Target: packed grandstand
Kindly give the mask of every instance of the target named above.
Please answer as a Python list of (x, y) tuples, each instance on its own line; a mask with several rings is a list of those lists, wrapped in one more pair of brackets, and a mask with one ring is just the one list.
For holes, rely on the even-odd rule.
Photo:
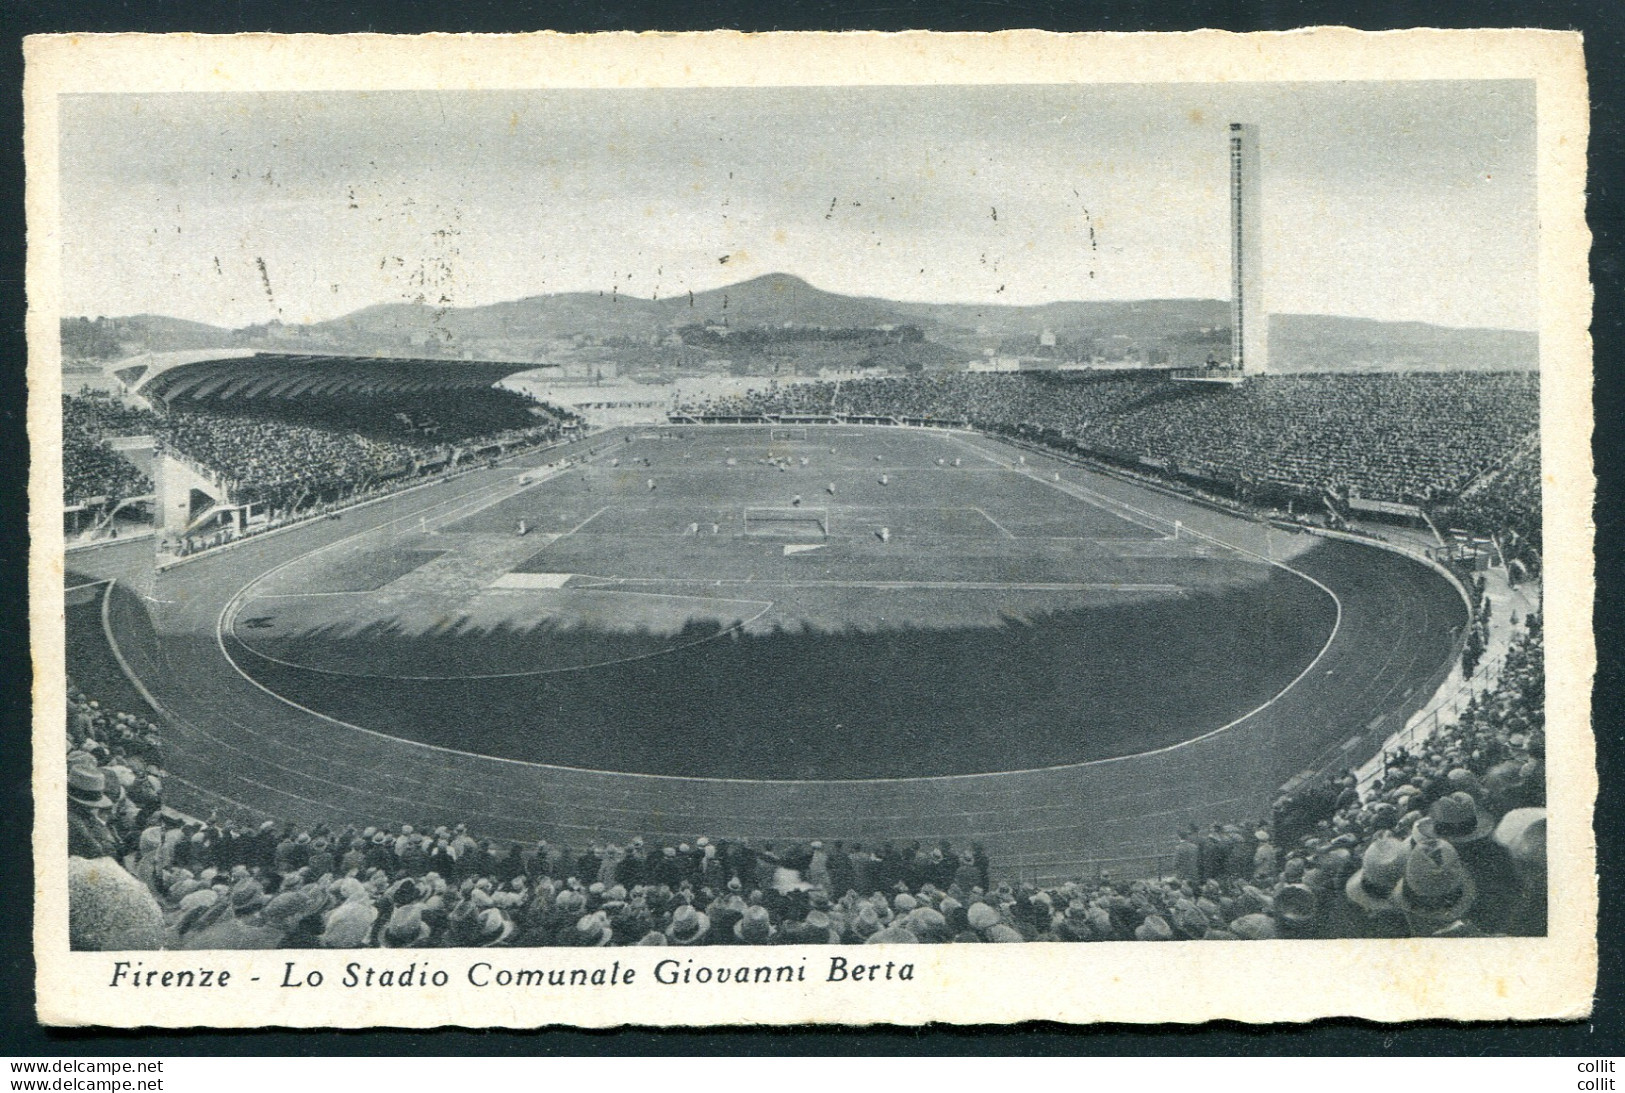
[(70, 506), (94, 498), (103, 506), (154, 490), (152, 480), (107, 445), (111, 437), (150, 435), (162, 449), (198, 465), (229, 490), (235, 504), (266, 506), (272, 521), (392, 484), (406, 484), (429, 469), (448, 469), (489, 447), (556, 441), (572, 416), (511, 390), (489, 389), (422, 392), (414, 396), (313, 398), (292, 401), (180, 402), (153, 410), (131, 406), (114, 396), (90, 393), (64, 396), (64, 500)]
[[(1266, 817), (1168, 833), (1168, 865), (1158, 876), (1080, 876), (1061, 884), (1028, 882), (974, 844), (828, 841), (773, 843), (706, 836), (583, 845), (501, 843), (459, 824), (319, 825), (186, 814), (165, 806), (165, 729), (155, 714), (70, 688), (66, 727), (72, 939), (75, 949), (828, 944), (1533, 935), (1545, 933), (1544, 669), (1539, 615), (1500, 621), (1512, 636), (1496, 680), (1431, 736), (1385, 752), (1379, 777), (1329, 773), (1283, 794)], [(954, 423), (1095, 459), (1191, 489), (1223, 488), (1241, 504), (1330, 506), (1362, 497), (1421, 506), (1442, 525), (1496, 538), (1505, 559), (1539, 570), (1538, 376), (1517, 372), (1270, 377), (1220, 389), (1170, 383), (1161, 372), (1125, 372), (1076, 377), (958, 373), (792, 385), (680, 408), (681, 420), (890, 419)], [(568, 417), (508, 391), (487, 388), (447, 395), (253, 404), (248, 411), (208, 403), (135, 410), (101, 395), (64, 398), (66, 501), (149, 493), (153, 484), (105, 444), (108, 437), (146, 433), (230, 483), (238, 497), (286, 510), (358, 495), (496, 438), (556, 439)]]
[(147, 434), (154, 428), (158, 418), (149, 411), (130, 407), (118, 399), (88, 394), (64, 397), (62, 402), (63, 422), (62, 452), (65, 504), (71, 507), (95, 498), (116, 500), (150, 493), (154, 487), (150, 477), (109, 447), (106, 440), (111, 437)]
[(789, 385), (684, 407), (685, 414), (699, 420), (835, 416), (967, 423), (977, 429), (1029, 438), (1051, 447), (1109, 459), (1166, 476), (1226, 486), (1255, 501), (1306, 500), (1318, 508), (1321, 494), (1419, 505), (1437, 512), (1440, 519), (1482, 535), (1510, 532), (1538, 556), (1539, 540), (1538, 374), (1525, 372), (1330, 374), (1255, 377), (1239, 387), (1170, 383), (1165, 372), (1149, 370), (1084, 374), (955, 373)]

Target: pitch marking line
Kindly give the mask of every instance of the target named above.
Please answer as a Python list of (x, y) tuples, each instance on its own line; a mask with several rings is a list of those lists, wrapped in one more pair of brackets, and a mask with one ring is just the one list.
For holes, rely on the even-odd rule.
[[(1137, 513), (1133, 507), (1067, 481), (1043, 479), (1036, 471), (1021, 465), (1004, 461), (973, 444), (956, 437), (953, 440), (1000, 469), (1011, 471), (1040, 484), (1049, 487), (1099, 509), (1119, 519), (1143, 528), (1166, 540), (1174, 538), (1172, 533), (1161, 527), (1118, 511), (1119, 507)], [(1150, 513), (1138, 512), (1141, 517), (1158, 519)]]
[(970, 510), (978, 513), (1005, 535), (1012, 539), (1017, 539), (1018, 537), (1001, 523), (985, 511), (979, 507), (973, 506), (969, 506)]

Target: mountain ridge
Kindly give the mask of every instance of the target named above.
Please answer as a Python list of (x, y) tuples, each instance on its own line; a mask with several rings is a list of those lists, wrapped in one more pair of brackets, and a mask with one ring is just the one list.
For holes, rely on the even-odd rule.
[[(742, 330), (917, 328), (923, 337), (970, 360), (988, 353), (1020, 354), (1029, 341), (1036, 349), (1042, 333), (1062, 345), (1172, 346), (1172, 360), (1228, 350), (1229, 302), (1196, 298), (1053, 302), (1026, 305), (913, 302), (831, 292), (790, 273), (770, 273), (718, 288), (664, 298), (644, 297), (612, 291), (541, 294), (469, 307), (443, 307), (407, 301), (380, 302), (310, 325), (257, 324), (234, 329), (152, 314), (98, 320), (120, 345), (138, 352), (226, 347), (272, 350), (466, 356), (543, 361), (584, 344), (657, 344), (695, 326), (734, 334)], [(1422, 367), (1530, 369), (1538, 366), (1538, 338), (1533, 332), (1317, 314), (1271, 315), (1272, 366), (1282, 372)], [(69, 323), (89, 323), (64, 319), (65, 355)]]

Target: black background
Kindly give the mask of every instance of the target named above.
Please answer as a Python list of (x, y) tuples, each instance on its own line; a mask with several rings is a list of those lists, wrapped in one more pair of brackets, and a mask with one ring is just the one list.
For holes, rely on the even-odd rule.
[[(1625, 1055), (1619, 903), (1622, 732), (1619, 647), (1625, 640), (1621, 616), (1619, 555), (1622, 394), (1620, 380), (1621, 78), (1625, 65), (1625, 6), (1611, 0), (1586, 3), (1449, 0), (1443, 3), (1179, 0), (938, 0), (917, 5), (885, 0), (685, 0), (559, 0), (547, 4), (430, 0), (312, 3), (193, 0), (141, 4), (114, 0), (0, 0), (0, 410), (0, 747), (0, 1055), (642, 1054), (1163, 1055)], [(1590, 1021), (1516, 1026), (1435, 1023), (1394, 1026), (1344, 1020), (1259, 1028), (1220, 1022), (1194, 1028), (1033, 1024), (1000, 1029), (743, 1030), (700, 1033), (679, 1031), (401, 1032), (114, 1033), (46, 1030), (35, 1024), (33, 1006), (30, 727), (27, 585), (22, 89), (22, 36), (47, 32), (342, 32), (689, 30), (992, 30), (1031, 27), (1057, 31), (1272, 30), (1342, 24), (1372, 31), (1423, 26), (1576, 28), (1584, 33), (1592, 99), (1588, 219), (1594, 236), (1597, 506), (1597, 677), (1595, 707), (1600, 792), (1596, 815), (1601, 891), (1599, 994)]]

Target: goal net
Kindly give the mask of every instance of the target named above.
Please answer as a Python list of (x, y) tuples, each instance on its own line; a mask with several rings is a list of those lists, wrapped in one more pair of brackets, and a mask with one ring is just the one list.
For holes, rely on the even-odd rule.
[(743, 517), (745, 535), (778, 536), (808, 536), (827, 537), (829, 533), (829, 519), (827, 509), (820, 507), (749, 507), (744, 510)]
[(771, 440), (777, 441), (806, 440), (808, 435), (806, 427), (773, 427), (770, 431)]

